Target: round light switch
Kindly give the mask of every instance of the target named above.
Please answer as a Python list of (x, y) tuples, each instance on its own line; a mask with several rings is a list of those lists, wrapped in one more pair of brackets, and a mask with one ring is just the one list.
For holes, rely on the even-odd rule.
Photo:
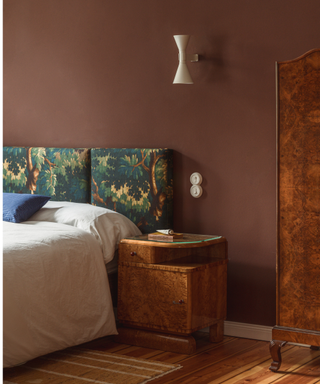
[(200, 185), (202, 182), (202, 177), (200, 173), (196, 172), (195, 172), (190, 176), (190, 180), (191, 184), (196, 185)]
[(192, 185), (191, 189), (190, 187), (190, 192), (193, 197), (198, 198), (201, 196), (203, 191), (202, 192), (202, 187), (199, 185)]

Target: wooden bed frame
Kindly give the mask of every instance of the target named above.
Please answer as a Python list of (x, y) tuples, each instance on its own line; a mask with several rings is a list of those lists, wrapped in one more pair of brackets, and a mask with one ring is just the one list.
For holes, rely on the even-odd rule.
[[(88, 203), (114, 210), (126, 216), (138, 226), (142, 233), (149, 233), (158, 229), (173, 228), (173, 151), (169, 149), (153, 148), (61, 148), (36, 147), (3, 147), (3, 192), (40, 194), (50, 196), (52, 200)], [(117, 302), (117, 273), (111, 273), (109, 277), (111, 291), (114, 307)]]

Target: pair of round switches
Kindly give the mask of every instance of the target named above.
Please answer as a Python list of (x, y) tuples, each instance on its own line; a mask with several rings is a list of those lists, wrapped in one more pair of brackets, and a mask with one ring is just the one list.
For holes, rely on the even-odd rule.
[(200, 184), (202, 183), (202, 177), (200, 173), (196, 172), (194, 172), (190, 177), (190, 181), (192, 185), (190, 189), (190, 191), (191, 195), (195, 198), (199, 198), (201, 196), (203, 192), (202, 188)]

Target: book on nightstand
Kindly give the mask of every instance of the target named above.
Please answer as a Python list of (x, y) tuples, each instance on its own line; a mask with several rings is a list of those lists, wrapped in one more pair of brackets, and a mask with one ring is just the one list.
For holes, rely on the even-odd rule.
[(152, 240), (163, 241), (171, 242), (179, 238), (183, 238), (183, 234), (181, 233), (172, 233), (166, 234), (159, 232), (155, 232), (153, 233), (149, 233), (148, 236), (148, 240)]

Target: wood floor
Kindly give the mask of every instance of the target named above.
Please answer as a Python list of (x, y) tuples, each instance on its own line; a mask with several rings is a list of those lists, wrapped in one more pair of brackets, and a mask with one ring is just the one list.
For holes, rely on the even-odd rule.
[[(270, 383), (293, 384), (303, 384), (320, 383), (320, 351), (316, 351), (309, 348), (290, 345), (286, 345), (282, 350), (283, 361), (279, 372), (275, 373), (268, 370), (271, 363), (268, 342), (229, 337), (225, 337), (222, 343), (213, 344), (208, 341), (208, 334), (199, 331), (196, 335), (197, 343), (197, 352), (192, 355), (185, 355), (144, 348), (130, 346), (113, 342), (111, 337), (104, 338), (84, 345), (88, 348), (159, 361), (171, 363), (180, 364), (182, 368), (161, 378), (153, 380), (151, 384), (218, 384), (222, 383), (227, 384), (253, 384), (257, 383), (264, 384)], [(6, 371), (5, 368), (3, 377), (5, 381)]]

